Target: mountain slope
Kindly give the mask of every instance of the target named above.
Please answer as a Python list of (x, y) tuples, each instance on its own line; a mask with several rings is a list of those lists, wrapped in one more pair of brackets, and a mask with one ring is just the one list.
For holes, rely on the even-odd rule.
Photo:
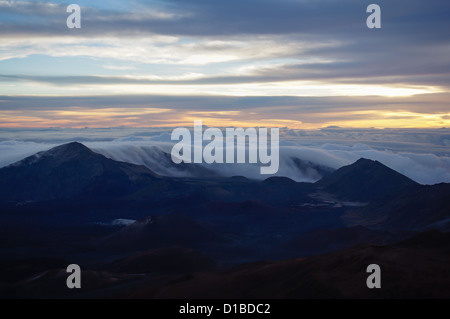
[(170, 273), (177, 273), (181, 274), (211, 270), (217, 266), (213, 260), (199, 252), (185, 247), (176, 246), (172, 247), (162, 248), (141, 252), (125, 259), (117, 261), (112, 264), (112, 270), (121, 273), (135, 274), (144, 273), (161, 273), (165, 274)]
[(353, 226), (355, 227), (350, 227), (334, 229), (318, 229), (302, 234), (291, 240), (284, 247), (296, 252), (297, 256), (317, 255), (349, 248), (358, 244), (383, 244), (388, 238), (388, 233), (369, 229), (362, 226)]
[(191, 247), (197, 244), (222, 243), (227, 241), (219, 234), (217, 234), (206, 226), (183, 215), (152, 215), (148, 217), (123, 228), (105, 239), (99, 243), (99, 248), (104, 249), (127, 251), (143, 250), (171, 246), (182, 246)]
[[(129, 297), (140, 298), (193, 298), (254, 298), (258, 299), (281, 298), (435, 298), (450, 298), (450, 275), (448, 271), (448, 265), (450, 261), (449, 246), (450, 234), (432, 231), (420, 234), (415, 238), (393, 246), (370, 245), (362, 245), (330, 254), (305, 258), (275, 262), (263, 262), (248, 264), (225, 270), (195, 274), (187, 278), (165, 284), (157, 288), (148, 286), (132, 293)], [(382, 272), (382, 289), (367, 289), (366, 280), (369, 274), (365, 271), (371, 263), (380, 264)]]
[(376, 202), (363, 208), (347, 212), (344, 218), (350, 224), (371, 225), (375, 225), (380, 228), (389, 229), (398, 229), (421, 230), (428, 228), (436, 228), (448, 230), (450, 223), (450, 183), (442, 183), (435, 185), (419, 185), (415, 187), (407, 188), (402, 191), (398, 192), (396, 196), (389, 199), (390, 200)]
[(343, 167), (315, 183), (318, 187), (326, 192), (333, 194), (345, 199), (364, 202), (371, 202), (393, 196), (396, 193), (404, 188), (418, 185), (417, 183), (405, 176), (393, 170), (379, 162), (361, 158), (353, 164)]
[(25, 159), (0, 169), (0, 178), (2, 182), (0, 188), (0, 199), (21, 201), (32, 200), (48, 200), (64, 198), (73, 198), (81, 196), (97, 196), (101, 197), (108, 196), (116, 196), (130, 193), (139, 186), (161, 178), (156, 174), (145, 167), (112, 160), (94, 152), (82, 144), (75, 142), (71, 142), (36, 154)]

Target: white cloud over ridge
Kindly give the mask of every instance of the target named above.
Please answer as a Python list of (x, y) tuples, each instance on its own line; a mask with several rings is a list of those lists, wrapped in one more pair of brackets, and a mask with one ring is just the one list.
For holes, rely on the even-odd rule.
[[(360, 158), (376, 160), (422, 184), (433, 184), (450, 181), (450, 154), (441, 151), (449, 148), (445, 144), (448, 136), (446, 130), (441, 134), (426, 134), (418, 129), (415, 134), (418, 143), (406, 142), (408, 136), (415, 136), (409, 131), (403, 133), (379, 130), (345, 130), (335, 131), (331, 129), (314, 131), (281, 130), (280, 169), (276, 175), (289, 177), (297, 181), (313, 182), (319, 179), (329, 168), (336, 169), (354, 162)], [(95, 151), (113, 159), (147, 166), (159, 174), (178, 177), (195, 176), (199, 170), (177, 167), (164, 152), (169, 155), (173, 144), (170, 140), (170, 131), (135, 129), (119, 128), (117, 129), (103, 129), (96, 132), (79, 130), (65, 133), (38, 131), (33, 132), (35, 139), (31, 141), (20, 141), (17, 137), (26, 133), (16, 133), (8, 136), (17, 138), (0, 141), (0, 168), (38, 152), (72, 140), (79, 140)], [(224, 176), (243, 176), (256, 179), (264, 179), (270, 176), (260, 174), (260, 164), (202, 164), (204, 168)], [(385, 134), (385, 148), (367, 138), (371, 134), (378, 139)], [(53, 140), (58, 135), (63, 136), (66, 140)], [(113, 131), (116, 135), (117, 139), (110, 139)], [(396, 137), (391, 140), (389, 133)], [(329, 137), (335, 136), (334, 141)]]

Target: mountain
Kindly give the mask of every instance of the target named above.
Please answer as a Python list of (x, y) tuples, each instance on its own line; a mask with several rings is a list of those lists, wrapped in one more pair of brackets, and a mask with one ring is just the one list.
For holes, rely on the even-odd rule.
[(295, 187), (298, 183), (288, 177), (280, 176), (274, 176), (266, 179), (262, 182), (264, 186), (271, 187), (278, 187), (282, 188), (286, 187), (287, 188), (291, 187)]
[(434, 185), (418, 185), (415, 187), (410, 187), (398, 192), (395, 197), (392, 197), (387, 200), (373, 203), (365, 207), (347, 212), (344, 219), (351, 224), (368, 225), (372, 225), (379, 228), (390, 229), (423, 230), (427, 228), (435, 228), (445, 230), (450, 228), (450, 183), (442, 183)]
[[(376, 161), (361, 159), (328, 175), (315, 183), (299, 183), (287, 177), (270, 177), (263, 181), (234, 177), (209, 176), (207, 171), (198, 172), (210, 177), (162, 177), (146, 167), (113, 160), (96, 153), (79, 143), (69, 143), (29, 157), (0, 170), (0, 273), (0, 297), (74, 297), (97, 298), (101, 297), (206, 298), (326, 298), (448, 297), (449, 237), (439, 232), (426, 232), (412, 238), (417, 232), (433, 228), (450, 230), (450, 184), (420, 185)], [(81, 265), (83, 273), (83, 291), (69, 290), (65, 284), (67, 277), (65, 267), (69, 262)], [(366, 268), (371, 262), (382, 266), (382, 290), (368, 290), (365, 284), (367, 277)], [(316, 167), (314, 175), (326, 174), (325, 169)], [(170, 166), (168, 155), (162, 154), (161, 161)], [(297, 162), (307, 172), (311, 163)], [(130, 221), (125, 225), (114, 225), (117, 219)], [(363, 207), (347, 201), (370, 202)], [(406, 238), (412, 239), (394, 245), (386, 243), (396, 243)]]
[(92, 151), (81, 143), (73, 142), (55, 147), (47, 151), (41, 152), (8, 166), (0, 169), (0, 178), (2, 182), (0, 188), (0, 199), (11, 201), (50, 200), (54, 199), (84, 197), (98, 197), (119, 196), (131, 193), (139, 187), (161, 178), (145, 166), (140, 166), (127, 163), (114, 161)]
[(352, 164), (339, 169), (315, 183), (319, 189), (345, 199), (354, 201), (365, 202), (372, 202), (394, 196), (398, 192), (408, 187), (419, 185), (414, 181), (377, 161), (370, 160), (362, 158)]

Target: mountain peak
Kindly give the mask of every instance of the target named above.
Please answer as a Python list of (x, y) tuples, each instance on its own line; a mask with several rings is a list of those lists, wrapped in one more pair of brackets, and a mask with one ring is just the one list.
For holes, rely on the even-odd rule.
[(5, 182), (0, 189), (0, 197), (12, 200), (45, 200), (63, 198), (72, 198), (76, 196), (119, 196), (133, 192), (138, 187), (145, 186), (159, 176), (146, 167), (112, 160), (94, 152), (84, 145), (77, 142), (70, 142), (33, 155), (11, 165), (0, 169), (0, 179)]
[(355, 163), (356, 164), (365, 164), (380, 163), (379, 161), (375, 160), (368, 159), (364, 158), (362, 158), (358, 159)]
[(51, 150), (68, 151), (87, 151), (91, 152), (91, 150), (83, 144), (75, 141), (73, 142), (71, 142), (57, 146), (51, 149)]
[(10, 165), (7, 167), (20, 167), (32, 165), (43, 161), (44, 160), (49, 160), (51, 159), (60, 162), (72, 160), (78, 158), (99, 155), (92, 151), (84, 145), (78, 142), (72, 142), (57, 146), (45, 151), (42, 151), (28, 157)]
[(417, 185), (417, 183), (405, 176), (377, 161), (363, 158), (361, 158), (354, 163), (350, 165), (342, 167), (333, 173), (317, 182), (317, 185), (327, 192), (331, 193), (350, 200), (369, 201), (369, 202), (390, 196), (403, 188), (413, 185)]
[(360, 158), (354, 163), (353, 164), (353, 165), (358, 166), (375, 166), (375, 165), (379, 166), (388, 167), (386, 166), (377, 160), (373, 160), (364, 158)]
[(66, 155), (79, 155), (84, 153), (85, 154), (91, 154), (94, 152), (91, 150), (83, 144), (78, 142), (72, 142), (64, 144), (52, 148), (43, 154), (47, 153), (47, 155), (57, 156)]
[(295, 185), (298, 183), (288, 177), (280, 176), (273, 176), (268, 178), (263, 181), (263, 184), (271, 186), (276, 186), (291, 185)]

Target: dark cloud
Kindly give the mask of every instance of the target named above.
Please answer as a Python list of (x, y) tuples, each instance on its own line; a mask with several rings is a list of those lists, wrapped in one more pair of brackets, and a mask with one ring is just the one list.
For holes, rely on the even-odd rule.
[(248, 75), (224, 76), (202, 76), (194, 79), (176, 80), (147, 79), (142, 77), (135, 78), (128, 76), (51, 76), (29, 75), (14, 75), (0, 74), (0, 80), (7, 81), (29, 81), (41, 83), (46, 83), (58, 86), (75, 85), (108, 84), (138, 84), (159, 85), (163, 84), (176, 85), (234, 84), (278, 82), (298, 80), (311, 81), (325, 81), (344, 84), (396, 84), (405, 86), (410, 85), (426, 85), (446, 88), (450, 87), (450, 65), (447, 57), (443, 57), (438, 54), (431, 54), (429, 62), (417, 64), (421, 54), (416, 54), (415, 58), (406, 60), (399, 57), (393, 57), (391, 61), (370, 61), (356, 60), (345, 62), (315, 63), (303, 64), (289, 64), (272, 67), (259, 68)]
[[(81, 30), (68, 30), (65, 23), (67, 15), (64, 5), (51, 5), (41, 2), (11, 2), (9, 6), (2, 6), (0, 16), (0, 38), (5, 39), (39, 39), (45, 42), (45, 37), (64, 36), (89, 38), (102, 37), (119, 41), (132, 36), (145, 38), (154, 35), (175, 35), (185, 40), (194, 42), (203, 55), (209, 51), (220, 52), (225, 44), (204, 44), (198, 40), (237, 40), (250, 42), (263, 38), (273, 45), (292, 46), (292, 50), (282, 50), (276, 58), (272, 55), (254, 59), (282, 60), (287, 58), (305, 63), (280, 63), (276, 66), (255, 68), (241, 75), (219, 71), (217, 75), (210, 75), (188, 80), (157, 80), (119, 76), (88, 75), (84, 76), (57, 76), (22, 74), (0, 74), (0, 81), (7, 82), (23, 81), (50, 84), (54, 86), (78, 86), (125, 84), (154, 85), (174, 85), (174, 94), (178, 85), (243, 84), (300, 80), (344, 84), (387, 84), (391, 87), (433, 86), (447, 92), (450, 84), (450, 2), (437, 0), (377, 0), (382, 10), (382, 29), (371, 30), (366, 27), (366, 7), (373, 1), (349, 0), (338, 1), (332, 0), (234, 0), (222, 1), (200, 0), (167, 0), (158, 2), (158, 7), (145, 1), (132, 1), (147, 10), (132, 10), (126, 12), (89, 8), (83, 8)], [(216, 111), (237, 110), (255, 113), (252, 118), (285, 118), (317, 123), (341, 119), (356, 120), (371, 117), (360, 113), (347, 113), (353, 111), (378, 111), (383, 110), (422, 113), (449, 113), (448, 93), (391, 98), (383, 97), (249, 97), (244, 98), (217, 96), (130, 96), (64, 97), (0, 97), (0, 110), (54, 110), (77, 107), (105, 108), (112, 107), (154, 107), (188, 111)], [(242, 56), (242, 63), (252, 59), (251, 54)]]
[[(139, 80), (109, 77), (28, 77), (29, 80), (60, 85), (67, 84), (117, 83), (144, 84), (218, 84), (299, 80), (331, 80), (343, 83), (393, 83), (443, 86), (448, 87), (450, 78), (450, 18), (450, 2), (435, 0), (426, 1), (418, 0), (377, 0), (382, 10), (382, 30), (369, 30), (365, 25), (367, 1), (353, 0), (336, 1), (328, 0), (279, 1), (267, 0), (230, 0), (226, 1), (184, 0), (166, 0), (157, 7), (144, 1), (135, 1), (142, 7), (147, 7), (148, 11), (136, 12), (122, 12), (89, 8), (83, 8), (82, 29), (70, 31), (65, 25), (66, 14), (64, 5), (51, 5), (41, 2), (12, 2), (10, 6), (2, 7), (3, 15), (8, 13), (24, 17), (2, 25), (0, 32), (1, 37), (21, 37), (68, 35), (73, 36), (117, 36), (158, 34), (202, 37), (227, 38), (248, 36), (277, 35), (279, 41), (326, 43), (334, 41), (336, 45), (316, 46), (295, 51), (287, 56), (294, 58), (318, 58), (333, 61), (330, 63), (320, 63), (304, 65), (288, 65), (270, 69), (262, 69), (253, 74), (241, 76), (218, 76), (189, 81), (163, 81)], [(152, 13), (152, 9), (168, 13), (164, 18)], [(222, 48), (210, 46), (201, 49), (216, 51)], [(42, 17), (43, 21), (36, 22), (31, 16)]]
[[(119, 95), (97, 96), (60, 97), (42, 96), (22, 96), (18, 97), (0, 96), (0, 111), (61, 110), (68, 108), (83, 107), (90, 109), (115, 108), (127, 107), (132, 108), (165, 108), (173, 110), (194, 111), (229, 111), (258, 112), (262, 118), (285, 116), (289, 118), (297, 118), (301, 120), (309, 114), (317, 115), (319, 119), (332, 118), (334, 114), (341, 112), (364, 111), (376, 110), (403, 111), (418, 113), (445, 113), (449, 111), (448, 107), (449, 93), (437, 93), (435, 94), (426, 94), (404, 97), (389, 98), (372, 96), (356, 97), (304, 97), (276, 96), (270, 97), (264, 96), (242, 97), (220, 96), (174, 96), (152, 95)], [(355, 113), (355, 117), (361, 116)], [(343, 116), (350, 116), (348, 113)]]
[[(360, 38), (367, 37), (371, 39), (401, 35), (396, 41), (403, 42), (420, 38), (424, 40), (438, 42), (448, 39), (450, 4), (444, 1), (434, 0), (425, 1), (397, 0), (377, 0), (382, 9), (383, 28), (379, 30), (368, 30), (365, 25), (367, 15), (366, 8), (370, 1), (350, 0), (337, 1), (331, 0), (308, 0), (304, 1), (282, 0), (230, 0), (226, 1), (194, 0), (165, 0), (157, 8), (153, 2), (137, 1), (140, 5), (148, 8), (148, 12), (122, 12), (83, 8), (83, 27), (79, 33), (94, 34), (152, 33), (178, 35), (205, 36), (254, 34), (293, 34), (332, 37), (350, 40), (356, 36)], [(28, 16), (32, 15), (45, 16), (54, 27), (54, 32), (58, 33), (65, 28), (65, 24), (61, 28), (55, 27), (61, 20), (65, 21), (67, 14), (63, 5), (49, 5), (42, 2), (18, 2), (1, 9), (19, 15)], [(42, 26), (19, 21), (1, 32), (5, 34), (19, 32), (26, 30), (32, 34), (39, 34)], [(170, 14), (163, 18), (152, 14), (152, 10), (162, 10)]]

